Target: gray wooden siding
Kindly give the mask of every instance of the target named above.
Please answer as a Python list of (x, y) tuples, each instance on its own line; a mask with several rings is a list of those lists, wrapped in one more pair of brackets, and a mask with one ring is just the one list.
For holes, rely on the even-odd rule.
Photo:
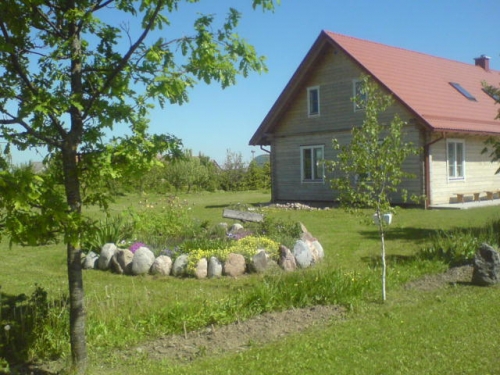
[[(334, 53), (330, 51), (323, 56), (311, 73), (308, 79), (296, 97), (292, 99), (284, 116), (280, 119), (272, 141), (273, 182), (272, 199), (276, 201), (333, 201), (336, 197), (335, 192), (330, 188), (329, 179), (332, 175), (327, 174), (323, 183), (301, 181), (301, 171), (300, 146), (323, 145), (325, 159), (330, 160), (335, 157), (331, 139), (337, 138), (341, 144), (349, 143), (352, 126), (360, 126), (364, 118), (364, 111), (355, 111), (351, 99), (353, 92), (353, 80), (360, 77), (361, 71), (350, 59), (340, 52)], [(420, 154), (405, 161), (404, 170), (414, 174), (416, 178), (405, 182), (403, 187), (413, 194), (420, 195), (424, 194), (423, 158)], [(320, 116), (308, 117), (307, 87), (320, 86)], [(401, 105), (395, 104), (381, 118), (381, 122), (389, 123), (397, 112), (404, 121), (408, 121), (412, 118)], [(422, 133), (417, 127), (408, 125), (405, 130), (408, 140), (419, 146), (423, 144)], [(395, 203), (400, 203), (400, 196), (393, 197)]]

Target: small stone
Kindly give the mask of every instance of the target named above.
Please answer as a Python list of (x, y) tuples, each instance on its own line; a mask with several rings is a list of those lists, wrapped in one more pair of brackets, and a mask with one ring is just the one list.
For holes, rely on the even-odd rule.
[(235, 277), (242, 276), (245, 272), (246, 268), (246, 264), (245, 259), (242, 254), (230, 253), (223, 267), (223, 272), (226, 276)]
[(198, 262), (195, 269), (195, 277), (198, 279), (203, 279), (207, 277), (208, 271), (208, 263), (206, 258), (203, 258), (198, 261)]
[(297, 266), (295, 258), (291, 252), (288, 248), (282, 245), (280, 245), (280, 251), (279, 266), (285, 271), (292, 271), (296, 270)]
[(207, 274), (209, 278), (220, 278), (222, 275), (222, 263), (217, 258), (212, 256), (209, 260), (208, 265), (208, 270)]
[(172, 269), (172, 274), (177, 277), (184, 276), (186, 273), (188, 262), (188, 255), (186, 254), (180, 254), (175, 260)]
[(117, 249), (116, 245), (112, 243), (107, 243), (101, 248), (101, 252), (97, 262), (97, 268), (104, 271), (109, 269), (110, 268), (111, 260), (115, 254), (115, 253)]
[(477, 251), (475, 255), (472, 279), (472, 284), (482, 286), (490, 286), (498, 283), (500, 278), (500, 256), (497, 251), (487, 244), (483, 243)]
[(149, 273), (151, 267), (155, 260), (155, 255), (151, 250), (146, 247), (141, 247), (135, 251), (131, 264), (131, 273), (134, 275), (140, 275)]
[(309, 247), (307, 243), (301, 240), (297, 240), (295, 244), (292, 252), (295, 258), (297, 265), (301, 268), (306, 268), (310, 267), (313, 263), (313, 256)]
[(84, 269), (93, 269), (97, 267), (97, 261), (99, 257), (95, 252), (91, 251), (84, 257), (83, 262), (82, 266), (83, 268)]
[(170, 275), (170, 274), (172, 267), (172, 260), (169, 256), (165, 255), (159, 255), (155, 260), (152, 265), (150, 271), (151, 275), (159, 275), (166, 276)]
[(250, 261), (249, 267), (250, 271), (258, 273), (262, 273), (263, 272), (267, 269), (268, 265), (268, 258), (269, 258), (265, 251), (266, 250), (260, 249), (252, 258), (251, 263)]

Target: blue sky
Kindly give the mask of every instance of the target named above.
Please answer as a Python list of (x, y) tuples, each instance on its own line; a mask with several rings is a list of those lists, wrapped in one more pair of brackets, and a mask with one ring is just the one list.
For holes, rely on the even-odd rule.
[[(335, 0), (282, 0), (274, 13), (252, 10), (251, 0), (203, 0), (198, 4), (191, 5), (181, 4), (180, 12), (172, 14), (173, 30), (166, 30), (169, 38), (191, 33), (192, 20), (197, 12), (215, 14), (223, 19), (229, 7), (234, 7), (243, 14), (238, 33), (254, 46), (259, 54), (266, 56), (269, 72), (260, 75), (255, 73), (247, 78), (240, 77), (236, 86), (223, 90), (216, 85), (198, 85), (190, 93), (190, 101), (182, 106), (168, 105), (163, 109), (158, 108), (151, 112), (151, 133), (170, 133), (182, 139), (185, 147), (192, 150), (194, 154), (203, 153), (222, 164), (228, 151), (241, 153), (245, 162), (262, 153), (259, 147), (248, 147), (248, 142), (322, 29), (330, 31), (472, 64), (475, 57), (485, 54), (491, 57), (490, 68), (500, 71), (500, 36), (498, 20), (500, 13), (500, 0), (362, 0), (341, 1)], [(21, 162), (41, 160), (40, 154), (24, 152), (24, 154), (14, 153), (14, 162)]]

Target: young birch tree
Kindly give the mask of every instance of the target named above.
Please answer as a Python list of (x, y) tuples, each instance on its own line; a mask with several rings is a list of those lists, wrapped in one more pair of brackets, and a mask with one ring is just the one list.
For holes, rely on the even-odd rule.
[(386, 301), (386, 258), (385, 233), (388, 225), (384, 218), (384, 214), (392, 212), (391, 195), (398, 192), (406, 200), (407, 192), (400, 187), (403, 180), (413, 176), (401, 170), (403, 163), (408, 156), (418, 154), (419, 150), (403, 139), (403, 128), (405, 124), (397, 114), (389, 124), (384, 124), (379, 121), (379, 116), (392, 105), (393, 99), (381, 91), (376, 83), (367, 76), (363, 76), (361, 81), (362, 85), (359, 95), (353, 99), (358, 107), (364, 109), (365, 117), (362, 125), (353, 127), (351, 140), (349, 144), (341, 145), (337, 139), (333, 139), (333, 147), (338, 152), (335, 160), (327, 162), (334, 175), (331, 181), (332, 188), (338, 192), (340, 204), (349, 211), (356, 211), (362, 208), (372, 209), (375, 213), (375, 221), (378, 226), (381, 243), (382, 281), (382, 300)]
[[(193, 25), (191, 34), (176, 36), (168, 31), (179, 6), (202, 0), (2, 0), (0, 4), (0, 134), (8, 143), (7, 152), (12, 146), (22, 150), (39, 146), (46, 147), (58, 173), (37, 176), (29, 171), (14, 175), (5, 168), (0, 171), (0, 227), (13, 241), (32, 244), (63, 235), (66, 246), (70, 307), (70, 335), (73, 370), (83, 374), (88, 363), (85, 339), (85, 314), (80, 242), (86, 221), (82, 213), (82, 205), (98, 203), (106, 209), (110, 196), (103, 181), (110, 180), (126, 175), (130, 178), (154, 165), (158, 153), (173, 153), (179, 150), (180, 140), (168, 135), (152, 136), (148, 134), (148, 112), (153, 104), (182, 104), (188, 100), (188, 90), (201, 81), (206, 83), (219, 82), (223, 88), (235, 84), (237, 76), (265, 70), (263, 58), (257, 55), (254, 48), (236, 34), (240, 13), (231, 7), (225, 19), (218, 23), (216, 16), (199, 14)], [(275, 0), (252, 0), (253, 7), (272, 11)], [(125, 126), (128, 135), (106, 142), (106, 135)]]

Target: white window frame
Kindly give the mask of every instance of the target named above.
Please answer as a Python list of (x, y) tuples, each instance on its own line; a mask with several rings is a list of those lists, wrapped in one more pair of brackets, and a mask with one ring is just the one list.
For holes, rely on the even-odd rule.
[[(304, 183), (324, 183), (324, 145), (310, 145), (308, 146), (300, 146), (300, 161), (301, 181)], [(309, 173), (306, 174), (306, 160), (304, 155), (306, 150), (310, 151), (313, 159), (311, 165), (309, 166), (310, 170)], [(316, 151), (319, 150), (321, 154), (320, 159), (316, 158)], [(310, 179), (305, 177), (310, 174)]]
[[(465, 140), (461, 139), (447, 139), (446, 144), (447, 175), (449, 181), (461, 181), (465, 180), (466, 174), (466, 168), (465, 145)], [(461, 145), (462, 151), (462, 155), (461, 160), (458, 160), (457, 155), (457, 145)]]
[[(309, 117), (316, 117), (320, 115), (320, 87), (318, 86), (307, 87), (307, 97), (308, 109), (307, 107)], [(316, 94), (317, 105), (317, 109), (315, 112), (313, 109), (313, 103), (311, 100), (311, 95), (315, 92)]]

